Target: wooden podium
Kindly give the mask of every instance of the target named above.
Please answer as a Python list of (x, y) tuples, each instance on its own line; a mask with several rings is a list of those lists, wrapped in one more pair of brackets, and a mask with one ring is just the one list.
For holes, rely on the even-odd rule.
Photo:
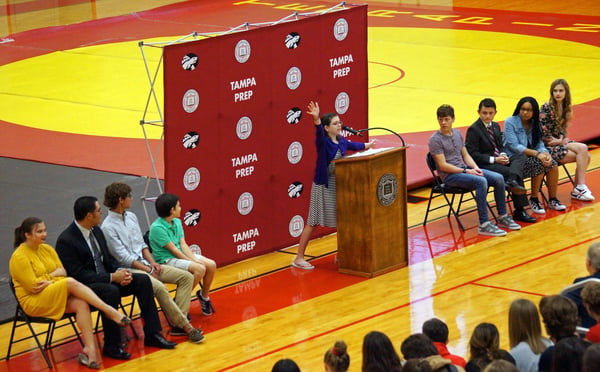
[(407, 217), (406, 166), (405, 147), (397, 148), (369, 150), (336, 160), (337, 216), (338, 272), (367, 277), (377, 276), (407, 265)]

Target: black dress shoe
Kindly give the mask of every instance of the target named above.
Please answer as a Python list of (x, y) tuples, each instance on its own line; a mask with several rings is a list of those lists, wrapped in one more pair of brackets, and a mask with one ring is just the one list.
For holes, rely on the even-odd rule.
[(161, 334), (157, 333), (151, 335), (147, 335), (144, 340), (144, 345), (150, 347), (155, 347), (163, 349), (174, 349), (177, 344), (176, 342), (172, 342), (165, 339)]
[(114, 359), (123, 360), (128, 360), (131, 358), (131, 354), (123, 350), (121, 347), (117, 346), (105, 346), (103, 350), (103, 355), (110, 358)]
[(519, 221), (529, 223), (533, 223), (537, 221), (535, 217), (530, 216), (524, 209), (518, 209), (520, 210), (516, 210), (513, 214), (513, 219)]
[(518, 184), (518, 182), (514, 180), (511, 180), (506, 182), (506, 188), (512, 193), (516, 195), (523, 195), (527, 193), (527, 189), (522, 186)]

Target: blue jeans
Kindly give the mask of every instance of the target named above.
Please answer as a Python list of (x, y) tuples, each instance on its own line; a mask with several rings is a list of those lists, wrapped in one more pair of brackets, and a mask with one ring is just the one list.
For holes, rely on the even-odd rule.
[(480, 176), (463, 173), (454, 173), (447, 176), (443, 183), (449, 186), (475, 190), (475, 198), (480, 225), (488, 221), (487, 195), (489, 186), (494, 188), (494, 197), (499, 215), (505, 215), (506, 213), (505, 185), (503, 176), (498, 173), (484, 169), (482, 169), (484, 176)]

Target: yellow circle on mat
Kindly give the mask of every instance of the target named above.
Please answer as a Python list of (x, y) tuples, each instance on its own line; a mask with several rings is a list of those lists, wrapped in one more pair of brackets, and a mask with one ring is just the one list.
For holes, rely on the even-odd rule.
[[(369, 125), (389, 128), (401, 133), (426, 131), (438, 128), (434, 110), (443, 102), (453, 105), (456, 112), (456, 126), (467, 126), (477, 118), (477, 105), (483, 97), (493, 97), (499, 106), (496, 120), (500, 121), (511, 115), (517, 100), (526, 95), (534, 96), (542, 103), (548, 99), (550, 82), (559, 77), (567, 78), (571, 86), (574, 104), (586, 102), (598, 97), (600, 90), (600, 48), (580, 43), (540, 37), (483, 31), (386, 27), (370, 27), (369, 34)], [(138, 41), (129, 41), (55, 52), (0, 66), (0, 120), (41, 129), (81, 134), (142, 139), (143, 132), (139, 124), (143, 117), (147, 122), (161, 119), (150, 91), (150, 85)], [(143, 47), (152, 77), (160, 58), (161, 48)], [(163, 97), (162, 70), (154, 87), (157, 101), (162, 105)], [(148, 138), (160, 138), (160, 127), (146, 126)]]

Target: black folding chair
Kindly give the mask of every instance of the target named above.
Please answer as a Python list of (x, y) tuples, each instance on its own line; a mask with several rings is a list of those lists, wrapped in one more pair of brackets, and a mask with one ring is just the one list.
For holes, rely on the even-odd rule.
[[(460, 228), (463, 232), (465, 229), (459, 217), (477, 210), (475, 206), (461, 212), (462, 204), (466, 202), (475, 200), (475, 193), (473, 189), (468, 189), (448, 186), (444, 183), (438, 173), (435, 161), (431, 153), (427, 153), (426, 158), (426, 162), (433, 178), (433, 181), (426, 213), (424, 218), (423, 225), (427, 225), (429, 213), (442, 208), (448, 207), (448, 212), (446, 216), (448, 218), (453, 214)], [(446, 203), (432, 209), (432, 201), (439, 197), (443, 197)], [(488, 202), (487, 204), (488, 209), (495, 220), (496, 216)], [(458, 203), (456, 208), (454, 207), (456, 198), (458, 195)]]
[[(34, 339), (48, 366), (51, 370), (53, 366), (48, 355), (48, 351), (52, 345), (52, 341), (55, 329), (70, 324), (73, 329), (75, 335), (83, 347), (83, 341), (75, 324), (75, 313), (65, 313), (61, 320), (67, 319), (69, 323), (57, 326), (57, 321), (49, 318), (29, 316), (20, 305), (16, 296), (14, 285), (11, 278), (9, 278), (9, 286), (17, 303), (6, 359), (9, 360), (11, 356), (12, 345), (18, 342), (24, 341), (32, 338)], [(30, 329), (31, 336), (15, 339), (15, 329), (26, 326)], [(47, 328), (41, 332), (36, 330), (31, 324), (47, 324)], [(45, 335), (45, 340), (43, 345), (38, 337)], [(25, 353), (27, 350), (13, 355), (19, 355)]]

